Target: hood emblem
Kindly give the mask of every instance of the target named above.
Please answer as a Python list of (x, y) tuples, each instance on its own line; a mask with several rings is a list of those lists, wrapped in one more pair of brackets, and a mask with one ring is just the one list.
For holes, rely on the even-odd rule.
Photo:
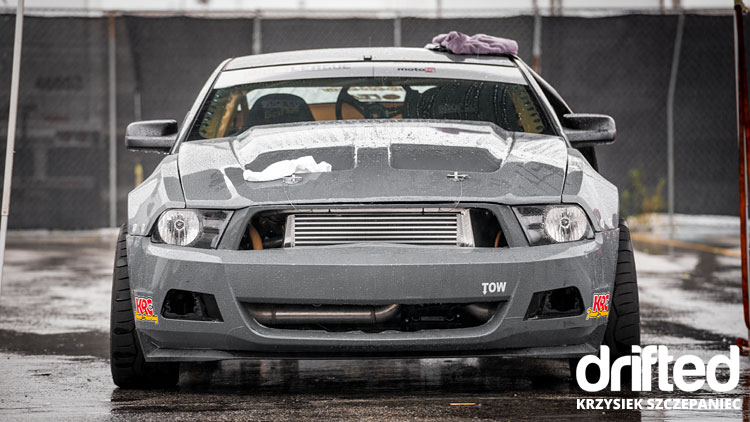
[(291, 174), (291, 175), (283, 177), (283, 182), (284, 184), (293, 185), (299, 183), (302, 179), (302, 177), (295, 174)]
[(463, 181), (468, 178), (468, 174), (460, 174), (456, 171), (452, 172), (454, 173), (448, 173), (447, 178), (455, 182), (459, 182)]

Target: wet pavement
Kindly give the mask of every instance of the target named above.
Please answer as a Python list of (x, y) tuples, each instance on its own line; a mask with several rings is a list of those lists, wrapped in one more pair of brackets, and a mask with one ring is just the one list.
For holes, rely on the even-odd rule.
[[(282, 420), (460, 421), (465, 420), (675, 420), (742, 419), (748, 410), (654, 410), (632, 411), (577, 410), (577, 399), (597, 397), (624, 398), (750, 398), (750, 364), (744, 358), (741, 386), (729, 393), (714, 393), (705, 388), (694, 393), (663, 392), (594, 394), (582, 392), (570, 376), (567, 361), (489, 358), (327, 361), (239, 361), (183, 365), (179, 387), (171, 390), (123, 391), (112, 385), (107, 358), (107, 337), (114, 230), (75, 233), (11, 233), (0, 300), (0, 420)], [(674, 355), (694, 354), (707, 359), (717, 352), (726, 353), (734, 338), (746, 334), (742, 317), (739, 258), (648, 243), (636, 243), (636, 262), (638, 267), (643, 331), (642, 344), (666, 344)], [(732, 241), (713, 232), (707, 242), (732, 247)]]

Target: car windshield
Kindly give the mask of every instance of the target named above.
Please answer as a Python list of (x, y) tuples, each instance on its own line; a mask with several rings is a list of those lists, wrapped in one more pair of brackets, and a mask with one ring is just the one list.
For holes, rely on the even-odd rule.
[(190, 132), (188, 140), (210, 139), (236, 135), (254, 126), (302, 122), (342, 120), (385, 119), (419, 119), (456, 120), (489, 122), (509, 131), (552, 134), (552, 128), (536, 98), (527, 85), (512, 83), (480, 80), (406, 77), (348, 77), (344, 78), (302, 79), (241, 84), (214, 89), (199, 114)]

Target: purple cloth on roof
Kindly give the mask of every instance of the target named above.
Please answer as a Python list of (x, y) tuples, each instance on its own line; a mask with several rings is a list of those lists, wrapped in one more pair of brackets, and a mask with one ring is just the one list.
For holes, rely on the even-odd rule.
[(452, 31), (446, 34), (441, 34), (433, 38), (432, 43), (441, 45), (451, 52), (455, 54), (517, 54), (518, 50), (518, 45), (516, 41), (482, 34), (478, 34), (471, 36), (455, 31)]

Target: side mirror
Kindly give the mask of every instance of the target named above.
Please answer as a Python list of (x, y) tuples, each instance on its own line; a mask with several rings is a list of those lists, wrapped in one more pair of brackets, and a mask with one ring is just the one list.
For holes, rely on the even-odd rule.
[(176, 120), (149, 120), (130, 123), (126, 128), (125, 143), (126, 148), (132, 151), (138, 151), (162, 153), (168, 153), (174, 145), (177, 139), (178, 129)]
[(563, 115), (561, 121), (564, 131), (573, 147), (582, 147), (609, 144), (614, 143), (616, 136), (615, 120), (610, 116), (598, 114), (587, 114), (577, 113)]

